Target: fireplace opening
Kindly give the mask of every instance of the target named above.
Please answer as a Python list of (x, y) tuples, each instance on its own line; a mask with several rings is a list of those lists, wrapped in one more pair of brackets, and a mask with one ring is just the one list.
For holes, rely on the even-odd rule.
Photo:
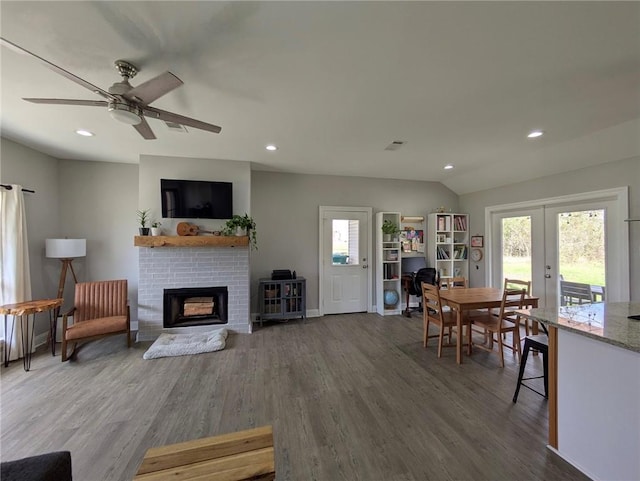
[(228, 303), (228, 288), (224, 287), (211, 287), (168, 289), (164, 289), (163, 302), (163, 327), (167, 328), (208, 325), (213, 324), (225, 324), (229, 321), (227, 317)]

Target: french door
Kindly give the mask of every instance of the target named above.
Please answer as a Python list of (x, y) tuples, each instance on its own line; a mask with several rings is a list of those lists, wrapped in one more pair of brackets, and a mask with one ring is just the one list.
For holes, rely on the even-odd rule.
[[(505, 277), (532, 281), (532, 293), (540, 298), (540, 305), (549, 307), (580, 302), (615, 301), (629, 300), (628, 229), (623, 221), (627, 208), (625, 191), (617, 195), (609, 191), (593, 194), (592, 198), (579, 199), (558, 198), (541, 201), (539, 205), (492, 207), (490, 214), (490, 254), (488, 276), (489, 283), (496, 287), (502, 286)], [(576, 297), (569, 295), (583, 292)]]

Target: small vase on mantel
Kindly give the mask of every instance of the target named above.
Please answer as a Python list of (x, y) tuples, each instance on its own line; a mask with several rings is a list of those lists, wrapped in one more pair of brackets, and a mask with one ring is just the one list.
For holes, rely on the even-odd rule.
[(146, 227), (142, 227), (138, 229), (141, 236), (148, 236), (150, 231), (150, 228)]
[(238, 236), (246, 236), (247, 234), (247, 230), (244, 228), (240, 227), (236, 227), (235, 235)]

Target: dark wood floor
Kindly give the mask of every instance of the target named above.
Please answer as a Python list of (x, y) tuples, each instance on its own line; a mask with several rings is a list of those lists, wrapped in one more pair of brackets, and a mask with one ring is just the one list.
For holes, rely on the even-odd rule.
[[(517, 375), (515, 360), (507, 354), (505, 369), (498, 368), (497, 356), (479, 350), (457, 367), (454, 349), (446, 349), (442, 359), (436, 359), (435, 348), (423, 349), (421, 342), (421, 319), (359, 314), (266, 324), (251, 335), (230, 335), (226, 350), (196, 356), (143, 360), (142, 355), (150, 343), (138, 344), (128, 350), (121, 336), (90, 343), (80, 348), (76, 360), (64, 364), (42, 349), (34, 356), (31, 372), (24, 372), (20, 361), (2, 369), (0, 425), (2, 461), (55, 450), (71, 450), (74, 478), (80, 481), (131, 480), (147, 448), (269, 424), (274, 426), (277, 480), (387, 480), (584, 480), (588, 479), (547, 449), (547, 404), (544, 398), (523, 388), (517, 405), (511, 402)], [(531, 369), (541, 369), (541, 358), (532, 358)]]

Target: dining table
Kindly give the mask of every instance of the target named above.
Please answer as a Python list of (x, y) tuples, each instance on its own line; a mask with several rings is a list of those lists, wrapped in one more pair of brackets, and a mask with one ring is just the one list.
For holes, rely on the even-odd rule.
[[(483, 287), (472, 287), (470, 288), (441, 289), (440, 292), (441, 301), (456, 312), (456, 324), (458, 336), (456, 334), (456, 364), (463, 364), (463, 343), (461, 334), (465, 312), (472, 310), (500, 308), (502, 300), (503, 288)], [(539, 298), (535, 296), (525, 295), (525, 307), (537, 308), (538, 304)]]

